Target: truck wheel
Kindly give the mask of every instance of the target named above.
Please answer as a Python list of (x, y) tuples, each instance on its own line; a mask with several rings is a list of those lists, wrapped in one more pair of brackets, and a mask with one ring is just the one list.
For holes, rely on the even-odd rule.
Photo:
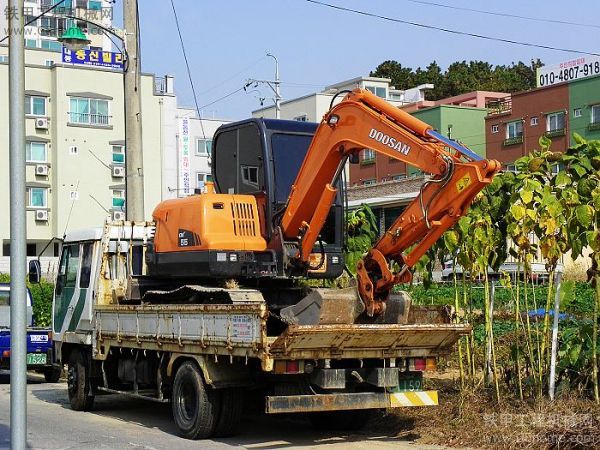
[(44, 377), (46, 382), (50, 383), (54, 383), (58, 382), (62, 374), (62, 366), (54, 365), (51, 366), (44, 369)]
[(331, 411), (312, 413), (308, 413), (308, 418), (314, 428), (321, 431), (338, 430), (346, 431), (353, 430), (358, 430), (364, 427), (371, 416), (373, 410), (351, 410), (347, 411)]
[(94, 396), (92, 395), (89, 371), (89, 366), (88, 362), (81, 351), (74, 349), (69, 358), (67, 379), (68, 395), (71, 407), (74, 411), (87, 411), (93, 408)]
[(220, 412), (217, 421), (213, 435), (216, 437), (228, 437), (236, 434), (240, 423), (243, 409), (244, 399), (244, 393), (242, 389), (238, 388), (230, 388), (220, 390), (221, 398)]
[(181, 436), (190, 439), (203, 439), (211, 436), (214, 432), (219, 415), (219, 409), (220, 397), (217, 392), (207, 389), (197, 365), (190, 361), (186, 361), (178, 369), (175, 376), (172, 392), (172, 404), (173, 418)]

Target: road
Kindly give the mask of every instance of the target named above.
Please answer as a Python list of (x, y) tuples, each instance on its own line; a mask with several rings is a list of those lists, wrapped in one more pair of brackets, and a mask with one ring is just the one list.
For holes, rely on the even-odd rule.
[[(94, 410), (90, 412), (75, 412), (70, 409), (64, 383), (44, 383), (43, 377), (35, 374), (28, 374), (28, 443), (30, 448), (43, 449), (203, 449), (217, 450), (233, 448), (256, 449), (363, 449), (394, 449), (439, 448), (416, 445), (406, 434), (407, 430), (398, 430), (403, 437), (383, 433), (365, 432), (346, 434), (319, 432), (314, 430), (304, 421), (299, 418), (268, 416), (256, 413), (245, 414), (239, 435), (235, 437), (201, 441), (189, 441), (176, 436), (176, 430), (171, 418), (170, 406), (119, 396), (97, 396)], [(10, 442), (9, 421), (9, 376), (7, 372), (0, 372), (0, 449), (8, 448)]]

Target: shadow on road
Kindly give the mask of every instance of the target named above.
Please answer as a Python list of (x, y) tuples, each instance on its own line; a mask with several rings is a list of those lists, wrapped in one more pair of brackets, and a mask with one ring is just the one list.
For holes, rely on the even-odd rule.
[[(43, 374), (39, 374), (32, 372), (27, 372), (27, 384), (40, 384), (45, 383), (45, 380)], [(6, 370), (0, 370), (0, 385), (5, 384), (10, 384), (10, 372)]]
[[(353, 432), (315, 431), (302, 416), (272, 416), (252, 411), (245, 414), (238, 434), (234, 437), (214, 439), (213, 441), (236, 446), (246, 446), (256, 449), (275, 449), (293, 446), (312, 446), (322, 444), (361, 442), (384, 442), (397, 443), (410, 441), (420, 437), (411, 432), (414, 423), (408, 421), (404, 421), (395, 416), (379, 414), (363, 430)], [(87, 413), (101, 417), (159, 430), (172, 435), (177, 435), (177, 430), (172, 419), (170, 404), (158, 403), (116, 395), (101, 395), (96, 397), (93, 410)], [(57, 404), (65, 408), (70, 408), (66, 390), (54, 387), (54, 389), (36, 389), (31, 393), (41, 401)]]

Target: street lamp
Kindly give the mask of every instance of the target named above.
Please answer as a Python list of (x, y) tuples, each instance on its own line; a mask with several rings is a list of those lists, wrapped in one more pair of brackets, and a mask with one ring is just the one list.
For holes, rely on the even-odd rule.
[(87, 45), (91, 44), (91, 40), (87, 39), (87, 37), (80, 28), (74, 25), (67, 29), (67, 31), (63, 35), (58, 38), (59, 43), (60, 42), (71, 51), (77, 51), (83, 49)]
[(281, 114), (280, 99), (281, 101), (280, 91), (279, 70), (279, 66), (278, 59), (274, 55), (267, 51), (267, 56), (272, 57), (275, 61), (275, 100), (276, 114), (276, 118), (279, 119)]

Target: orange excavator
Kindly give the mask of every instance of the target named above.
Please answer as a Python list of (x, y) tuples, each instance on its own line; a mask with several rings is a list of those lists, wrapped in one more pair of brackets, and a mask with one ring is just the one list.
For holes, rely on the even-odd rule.
[(342, 180), (346, 163), (357, 163), (361, 152), (366, 148), (415, 167), (429, 174), (419, 193), (357, 265), (357, 291), (367, 317), (382, 315), (394, 284), (411, 281), (411, 269), (436, 240), (464, 214), (474, 198), (492, 179), (501, 166), (499, 162), (482, 158), (465, 147), (437, 133), (432, 127), (365, 90), (354, 89), (326, 113), (319, 125), (292, 121), (261, 119), (252, 119), (223, 126), (216, 132), (213, 143), (212, 166), (213, 182), (207, 182), (205, 192), (184, 198), (164, 201), (156, 207), (153, 216), (156, 226), (155, 237), (146, 256), (150, 277), (173, 280), (175, 287), (201, 283), (206, 286), (217, 285), (225, 280), (235, 280), (235, 286), (258, 288), (275, 310), (298, 302), (293, 280), (304, 277), (334, 279), (343, 272), (344, 222), (344, 184)]

